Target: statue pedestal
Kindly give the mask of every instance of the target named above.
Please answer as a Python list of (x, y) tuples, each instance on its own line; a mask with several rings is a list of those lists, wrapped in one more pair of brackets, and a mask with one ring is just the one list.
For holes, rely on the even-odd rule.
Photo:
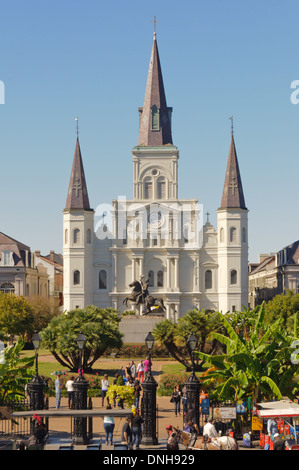
[(123, 341), (125, 343), (144, 343), (147, 335), (149, 331), (153, 331), (157, 323), (165, 319), (165, 314), (150, 314), (134, 316), (125, 316), (121, 321), (119, 325), (120, 332), (124, 334)]

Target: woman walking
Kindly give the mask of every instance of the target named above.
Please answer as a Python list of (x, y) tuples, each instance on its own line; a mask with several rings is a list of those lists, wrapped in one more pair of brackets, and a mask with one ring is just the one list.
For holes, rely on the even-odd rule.
[[(108, 375), (106, 374), (105, 374), (102, 380), (101, 397), (102, 395), (102, 406), (104, 406), (104, 403), (107, 392), (109, 385)], [(109, 406), (109, 400), (107, 397), (107, 403)]]
[(176, 417), (179, 412), (179, 416), (181, 414), (180, 411), (180, 406), (182, 394), (180, 390), (180, 388), (178, 384), (177, 384), (174, 389), (172, 393), (172, 397), (175, 407), (175, 415)]
[(143, 382), (144, 372), (144, 366), (142, 361), (138, 364), (137, 369), (138, 379), (141, 383)]
[[(105, 434), (105, 442), (107, 446), (110, 441), (110, 445), (113, 445), (113, 433), (115, 425), (114, 419), (113, 416), (109, 415), (105, 415), (103, 419), (104, 419), (104, 423), (103, 423)], [(112, 409), (111, 405), (109, 404), (106, 409)]]

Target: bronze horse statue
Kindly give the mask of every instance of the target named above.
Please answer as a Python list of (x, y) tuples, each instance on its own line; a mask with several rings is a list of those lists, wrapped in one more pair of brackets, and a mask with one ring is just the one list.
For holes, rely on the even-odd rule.
[(137, 305), (144, 304), (146, 308), (144, 315), (151, 313), (151, 307), (157, 306), (161, 307), (164, 312), (166, 309), (162, 298), (156, 298), (150, 295), (148, 289), (149, 280), (147, 279), (143, 284), (143, 275), (140, 281), (134, 280), (129, 286), (131, 289), (131, 294), (123, 300), (123, 304), (127, 306), (127, 303), (130, 302), (134, 303)]
[(178, 428), (172, 427), (172, 433), (169, 435), (168, 442), (169, 445), (173, 445), (177, 443), (182, 443), (187, 449), (192, 450), (238, 450), (238, 444), (236, 440), (232, 437), (228, 436), (224, 436), (213, 438), (209, 438), (206, 436), (200, 436), (194, 435), (186, 431), (182, 431)]

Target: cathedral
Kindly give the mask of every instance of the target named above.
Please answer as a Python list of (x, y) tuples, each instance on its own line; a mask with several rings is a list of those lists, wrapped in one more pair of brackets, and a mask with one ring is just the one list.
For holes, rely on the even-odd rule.
[(120, 311), (134, 310), (141, 315), (145, 313), (144, 304), (132, 301), (133, 281), (146, 282), (148, 294), (159, 301), (152, 309), (175, 322), (192, 308), (215, 310), (225, 313), (229, 311), (241, 310), (248, 305), (248, 212), (245, 203), (233, 132), (230, 146), (222, 196), (219, 194), (220, 207), (217, 211), (217, 229), (203, 219), (203, 208), (197, 199), (180, 199), (178, 193), (178, 167), (179, 151), (173, 142), (171, 121), (172, 109), (167, 104), (156, 36), (155, 32), (153, 43), (143, 106), (139, 110), (139, 142), (132, 150), (133, 176), (133, 200), (118, 196), (111, 203), (110, 209), (101, 213), (90, 206), (82, 156), (78, 136), (76, 143), (66, 203), (63, 213), (64, 306), (66, 311), (93, 305), (103, 308), (112, 307)]

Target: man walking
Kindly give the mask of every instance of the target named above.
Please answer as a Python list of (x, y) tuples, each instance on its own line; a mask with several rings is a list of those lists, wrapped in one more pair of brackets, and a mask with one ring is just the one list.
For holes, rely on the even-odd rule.
[(55, 381), (55, 385), (56, 403), (56, 409), (60, 408), (61, 399), (61, 395), (62, 385), (60, 380), (60, 376), (58, 374), (57, 377)]

